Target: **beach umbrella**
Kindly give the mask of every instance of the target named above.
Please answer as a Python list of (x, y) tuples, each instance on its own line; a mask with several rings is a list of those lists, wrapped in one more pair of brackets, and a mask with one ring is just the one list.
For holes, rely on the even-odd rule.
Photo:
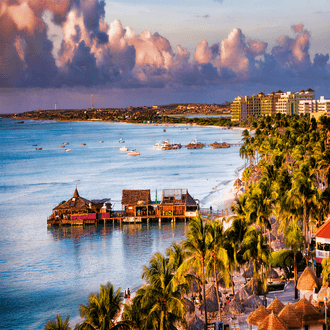
[(254, 266), (250, 265), (249, 266), (243, 273), (243, 277), (248, 278), (252, 278), (254, 273), (253, 267)]
[(221, 276), (218, 280), (217, 285), (223, 288), (226, 288), (225, 282), (223, 278)]
[(188, 314), (193, 314), (191, 313), (195, 312), (195, 306), (194, 304), (191, 300), (187, 298), (183, 298), (183, 302), (185, 309)]
[(257, 279), (253, 278), (246, 284), (246, 286), (245, 287), (248, 293), (253, 294), (265, 294), (265, 292), (261, 285), (259, 284)]
[(285, 244), (283, 243), (278, 239), (276, 239), (276, 240), (270, 243), (272, 249), (275, 251), (285, 248)]
[(248, 299), (244, 301), (243, 306), (247, 308), (251, 308), (255, 309), (260, 305), (262, 305), (262, 301), (257, 295), (253, 294), (252, 294)]
[(242, 181), (238, 178), (237, 178), (234, 183), (234, 187), (238, 188), (242, 185)]
[(244, 313), (245, 309), (243, 305), (239, 303), (236, 299), (233, 299), (229, 304), (227, 307), (229, 312), (236, 315)]
[(250, 295), (251, 294), (247, 291), (245, 286), (243, 287), (239, 290), (236, 292), (235, 296), (235, 300), (240, 301), (245, 301)]
[[(216, 288), (213, 286), (212, 286), (206, 291), (205, 296), (205, 298), (206, 308), (208, 312), (214, 312), (219, 310), (219, 308), (217, 299)], [(204, 302), (203, 302), (200, 307), (199, 309), (202, 310), (204, 310)]]
[(267, 275), (267, 278), (271, 279), (275, 279), (279, 278), (279, 276), (277, 272), (271, 267), (270, 268), (270, 269)]
[(194, 315), (192, 319), (188, 322), (188, 329), (191, 330), (203, 330), (205, 326), (205, 323), (199, 318), (195, 315)]

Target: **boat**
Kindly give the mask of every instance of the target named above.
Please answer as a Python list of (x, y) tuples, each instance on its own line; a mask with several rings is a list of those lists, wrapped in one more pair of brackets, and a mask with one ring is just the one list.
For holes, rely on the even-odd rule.
[(119, 143), (124, 143), (125, 142), (121, 137), (119, 140)]
[(163, 129), (163, 132), (166, 132), (166, 129)]
[(60, 146), (58, 147), (60, 148), (64, 148), (64, 146), (62, 145)]
[(35, 149), (37, 150), (42, 150), (42, 148), (40, 147), (38, 148)]
[(32, 146), (37, 146), (37, 144), (33, 144)]
[(131, 150), (133, 151), (128, 151), (127, 154), (129, 156), (137, 156), (141, 154), (135, 150), (137, 149), (135, 149)]
[(100, 143), (104, 143), (104, 141), (100, 141)]
[(181, 144), (170, 144), (168, 140), (166, 140), (162, 143), (158, 142), (154, 145), (153, 146), (154, 149), (160, 150), (164, 150), (179, 149), (182, 147)]
[(87, 144), (85, 143), (81, 143), (82, 146), (85, 146)]
[(70, 143), (68, 142), (64, 142), (63, 145), (68, 145)]
[(125, 146), (124, 146), (119, 149), (119, 150), (124, 152), (128, 151), (128, 148)]
[(65, 149), (66, 152), (71, 152), (71, 149)]

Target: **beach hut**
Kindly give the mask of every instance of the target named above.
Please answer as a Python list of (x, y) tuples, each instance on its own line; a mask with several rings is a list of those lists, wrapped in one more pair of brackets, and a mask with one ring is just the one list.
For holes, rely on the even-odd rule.
[(258, 308), (258, 306), (263, 304), (261, 299), (257, 295), (253, 294), (249, 297), (249, 298), (244, 301), (243, 306), (246, 308), (254, 309)]
[(328, 301), (330, 301), (330, 287), (329, 289), (328, 285), (324, 285), (326, 286), (322, 286), (317, 295), (317, 300), (318, 302), (322, 302), (322, 303), (324, 302), (324, 298), (327, 297)]
[(250, 293), (250, 295), (255, 294), (262, 295), (266, 293), (261, 284), (262, 283), (259, 283), (257, 279), (253, 278), (245, 285), (245, 287), (248, 293)]
[(205, 326), (205, 323), (199, 318), (195, 315), (194, 315), (192, 319), (188, 322), (188, 329), (191, 330), (203, 330)]
[(263, 305), (259, 305), (257, 309), (252, 312), (248, 317), (247, 320), (248, 325), (249, 323), (249, 329), (251, 330), (253, 325), (257, 327), (270, 313)]
[(267, 308), (268, 311), (270, 312), (274, 312), (275, 314), (279, 314), (282, 309), (283, 309), (285, 305), (276, 297), (275, 298)]
[(299, 278), (297, 284), (297, 289), (300, 290), (300, 297), (304, 297), (304, 296), (308, 299), (310, 299), (313, 293), (318, 287), (318, 280), (315, 273), (311, 267), (307, 266)]
[(296, 310), (295, 312), (294, 306), (288, 303), (288, 304), (284, 306), (282, 310), (278, 313), (278, 318), (284, 322), (286, 324), (287, 324), (290, 329), (298, 329), (302, 328), (302, 316)]
[(276, 279), (280, 278), (280, 277), (276, 271), (271, 267), (270, 268), (270, 269), (267, 275), (267, 278), (270, 279)]
[(237, 178), (234, 183), (234, 187), (236, 188), (240, 188), (242, 184), (242, 181), (238, 178)]
[(265, 318), (259, 325), (257, 329), (260, 330), (289, 330), (289, 329), (288, 325), (272, 312), (272, 313)]
[[(199, 309), (202, 311), (204, 311), (204, 305), (206, 302), (206, 308), (208, 312), (215, 312), (219, 310), (219, 307), (217, 297), (216, 288), (213, 286), (212, 286), (206, 291), (205, 296), (205, 302), (203, 302), (200, 307)], [(219, 295), (220, 296), (221, 296), (220, 292)]]
[(253, 266), (254, 265), (250, 264), (247, 269), (243, 272), (243, 277), (246, 278), (252, 278), (254, 273)]
[(294, 311), (302, 315), (302, 327), (304, 327), (308, 326), (316, 330), (321, 330), (323, 329), (324, 319), (324, 315), (320, 312), (304, 297), (303, 298), (298, 301), (298, 302), (294, 304)]
[(103, 219), (110, 218), (111, 206), (110, 199), (94, 200), (88, 200), (80, 196), (76, 187), (73, 195), (68, 201), (63, 201), (53, 209), (53, 214), (47, 219), (47, 224), (52, 225), (74, 225), (93, 224), (97, 223), (98, 219)]
[(270, 244), (271, 247), (273, 251), (275, 251), (280, 250), (285, 248), (285, 244), (280, 241), (280, 240), (276, 238), (276, 240), (272, 241)]

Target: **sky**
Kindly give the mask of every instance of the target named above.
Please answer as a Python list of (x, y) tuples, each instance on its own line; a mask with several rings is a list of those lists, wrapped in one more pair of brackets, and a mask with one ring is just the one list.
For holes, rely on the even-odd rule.
[(15, 113), (40, 109), (54, 109), (56, 101), (57, 109), (77, 109), (90, 107), (92, 93), (95, 108), (136, 106), (177, 103), (221, 103), (232, 100), (238, 95), (250, 95), (261, 92), (270, 93), (277, 90), (298, 92), (310, 88), (316, 91), (316, 97), (324, 96), (330, 99), (330, 64), (329, 60), (330, 44), (330, 0), (279, 0), (275, 1), (263, 0), (167, 0), (118, 0), (0, 0), (0, 113)]

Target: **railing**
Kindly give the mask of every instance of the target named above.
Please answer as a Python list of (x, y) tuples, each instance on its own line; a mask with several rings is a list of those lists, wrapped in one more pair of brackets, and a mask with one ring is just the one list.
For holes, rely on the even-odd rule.
[(200, 211), (201, 215), (204, 216), (208, 216), (212, 218), (221, 217), (226, 217), (234, 215), (234, 214), (230, 209), (226, 209), (219, 211), (220, 210), (215, 210), (215, 211), (209, 208), (201, 208)]

